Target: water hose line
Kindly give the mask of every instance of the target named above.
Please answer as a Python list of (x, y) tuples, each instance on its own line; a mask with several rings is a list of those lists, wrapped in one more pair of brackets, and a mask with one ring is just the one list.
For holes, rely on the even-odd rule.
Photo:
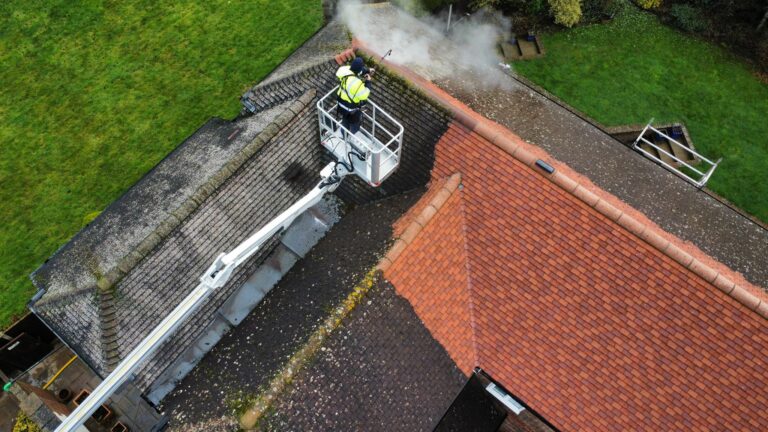
[(68, 362), (64, 364), (54, 376), (48, 380), (42, 388), (44, 390), (48, 388), (60, 375), (63, 371), (73, 363), (78, 357), (77, 355), (74, 355)]

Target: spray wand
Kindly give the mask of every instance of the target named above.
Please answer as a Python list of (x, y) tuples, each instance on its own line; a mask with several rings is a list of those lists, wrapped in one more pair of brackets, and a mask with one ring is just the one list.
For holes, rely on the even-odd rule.
[[(371, 68), (366, 75), (366, 77), (369, 81), (372, 78), (375, 73), (375, 69)], [(381, 62), (392, 53), (392, 49), (390, 49), (380, 58), (379, 63)]]

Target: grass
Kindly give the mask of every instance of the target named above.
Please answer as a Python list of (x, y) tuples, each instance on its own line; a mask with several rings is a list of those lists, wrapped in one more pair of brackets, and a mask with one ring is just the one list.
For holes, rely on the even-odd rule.
[(7, 326), (15, 315), (21, 314), (34, 289), (27, 275), (212, 115), (231, 119), (239, 110), (238, 96), (249, 85), (261, 79), (322, 25), (322, 9), (320, 0), (284, 0), (159, 2), (136, 0), (115, 1), (57, 1), (7, 0), (0, 3), (0, 146), (0, 219), (0, 328)]
[(514, 64), (516, 71), (559, 97), (569, 104), (605, 125), (610, 126), (647, 122), (652, 116), (658, 122), (681, 121), (687, 126), (697, 150), (710, 159), (724, 159), (706, 186), (764, 222), (768, 221), (768, 85), (760, 82), (750, 67), (721, 48), (680, 33), (661, 24), (655, 16), (632, 8), (628, 8), (609, 24), (599, 24), (543, 35), (543, 42), (548, 54), (543, 58)]

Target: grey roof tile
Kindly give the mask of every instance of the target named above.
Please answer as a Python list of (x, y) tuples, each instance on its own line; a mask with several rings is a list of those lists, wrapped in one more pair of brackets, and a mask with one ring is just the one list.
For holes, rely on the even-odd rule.
[[(110, 205), (90, 224), (63, 246), (38, 269), (31, 276), (33, 283), (39, 288), (46, 290), (45, 302), (93, 290), (98, 278), (116, 269), (121, 261), (133, 253), (145, 239), (182, 206), (188, 205), (188, 199), (224, 165), (259, 133), (283, 109), (275, 108), (235, 123), (215, 118), (210, 120), (174, 150), (121, 197)], [(245, 130), (231, 140), (226, 139), (237, 127)]]
[[(38, 287), (48, 290), (35, 306), (42, 318), (99, 373), (104, 375), (132, 350), (151, 329), (197, 285), (199, 277), (217, 255), (233, 248), (316, 185), (320, 168), (329, 160), (320, 147), (314, 102), (336, 85), (334, 61), (327, 61), (253, 89), (254, 104), (264, 108), (253, 116), (230, 122), (212, 120), (177, 149), (56, 254), (32, 276)], [(447, 127), (451, 117), (397, 79), (380, 73), (374, 88), (374, 100), (401, 121), (406, 128), (401, 169), (380, 189), (372, 189), (356, 178), (346, 180), (336, 193), (347, 202), (360, 203), (425, 185), (434, 159), (434, 145)], [(137, 373), (135, 383), (143, 392), (205, 331), (219, 307), (273, 248), (269, 245), (236, 272), (232, 281), (217, 291)], [(108, 298), (99, 299), (96, 282), (106, 274), (120, 276), (102, 285), (114, 291), (114, 303)], [(302, 94), (303, 108), (290, 110), (292, 100)], [(298, 164), (302, 167), (298, 175), (284, 176)], [(233, 141), (226, 140), (238, 127), (244, 129)], [(259, 134), (276, 133), (265, 142)], [(213, 180), (218, 187), (202, 187)]]

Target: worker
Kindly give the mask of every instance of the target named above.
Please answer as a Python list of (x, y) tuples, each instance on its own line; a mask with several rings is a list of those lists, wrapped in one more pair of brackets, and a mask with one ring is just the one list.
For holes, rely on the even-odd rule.
[(341, 125), (353, 134), (357, 133), (360, 128), (362, 120), (362, 113), (361, 109), (367, 100), (370, 94), (370, 85), (371, 77), (376, 70), (366, 68), (362, 58), (356, 57), (349, 66), (342, 66), (337, 70), (336, 75), (340, 81), (340, 85), (337, 94), (338, 106), (339, 113), (342, 118)]

